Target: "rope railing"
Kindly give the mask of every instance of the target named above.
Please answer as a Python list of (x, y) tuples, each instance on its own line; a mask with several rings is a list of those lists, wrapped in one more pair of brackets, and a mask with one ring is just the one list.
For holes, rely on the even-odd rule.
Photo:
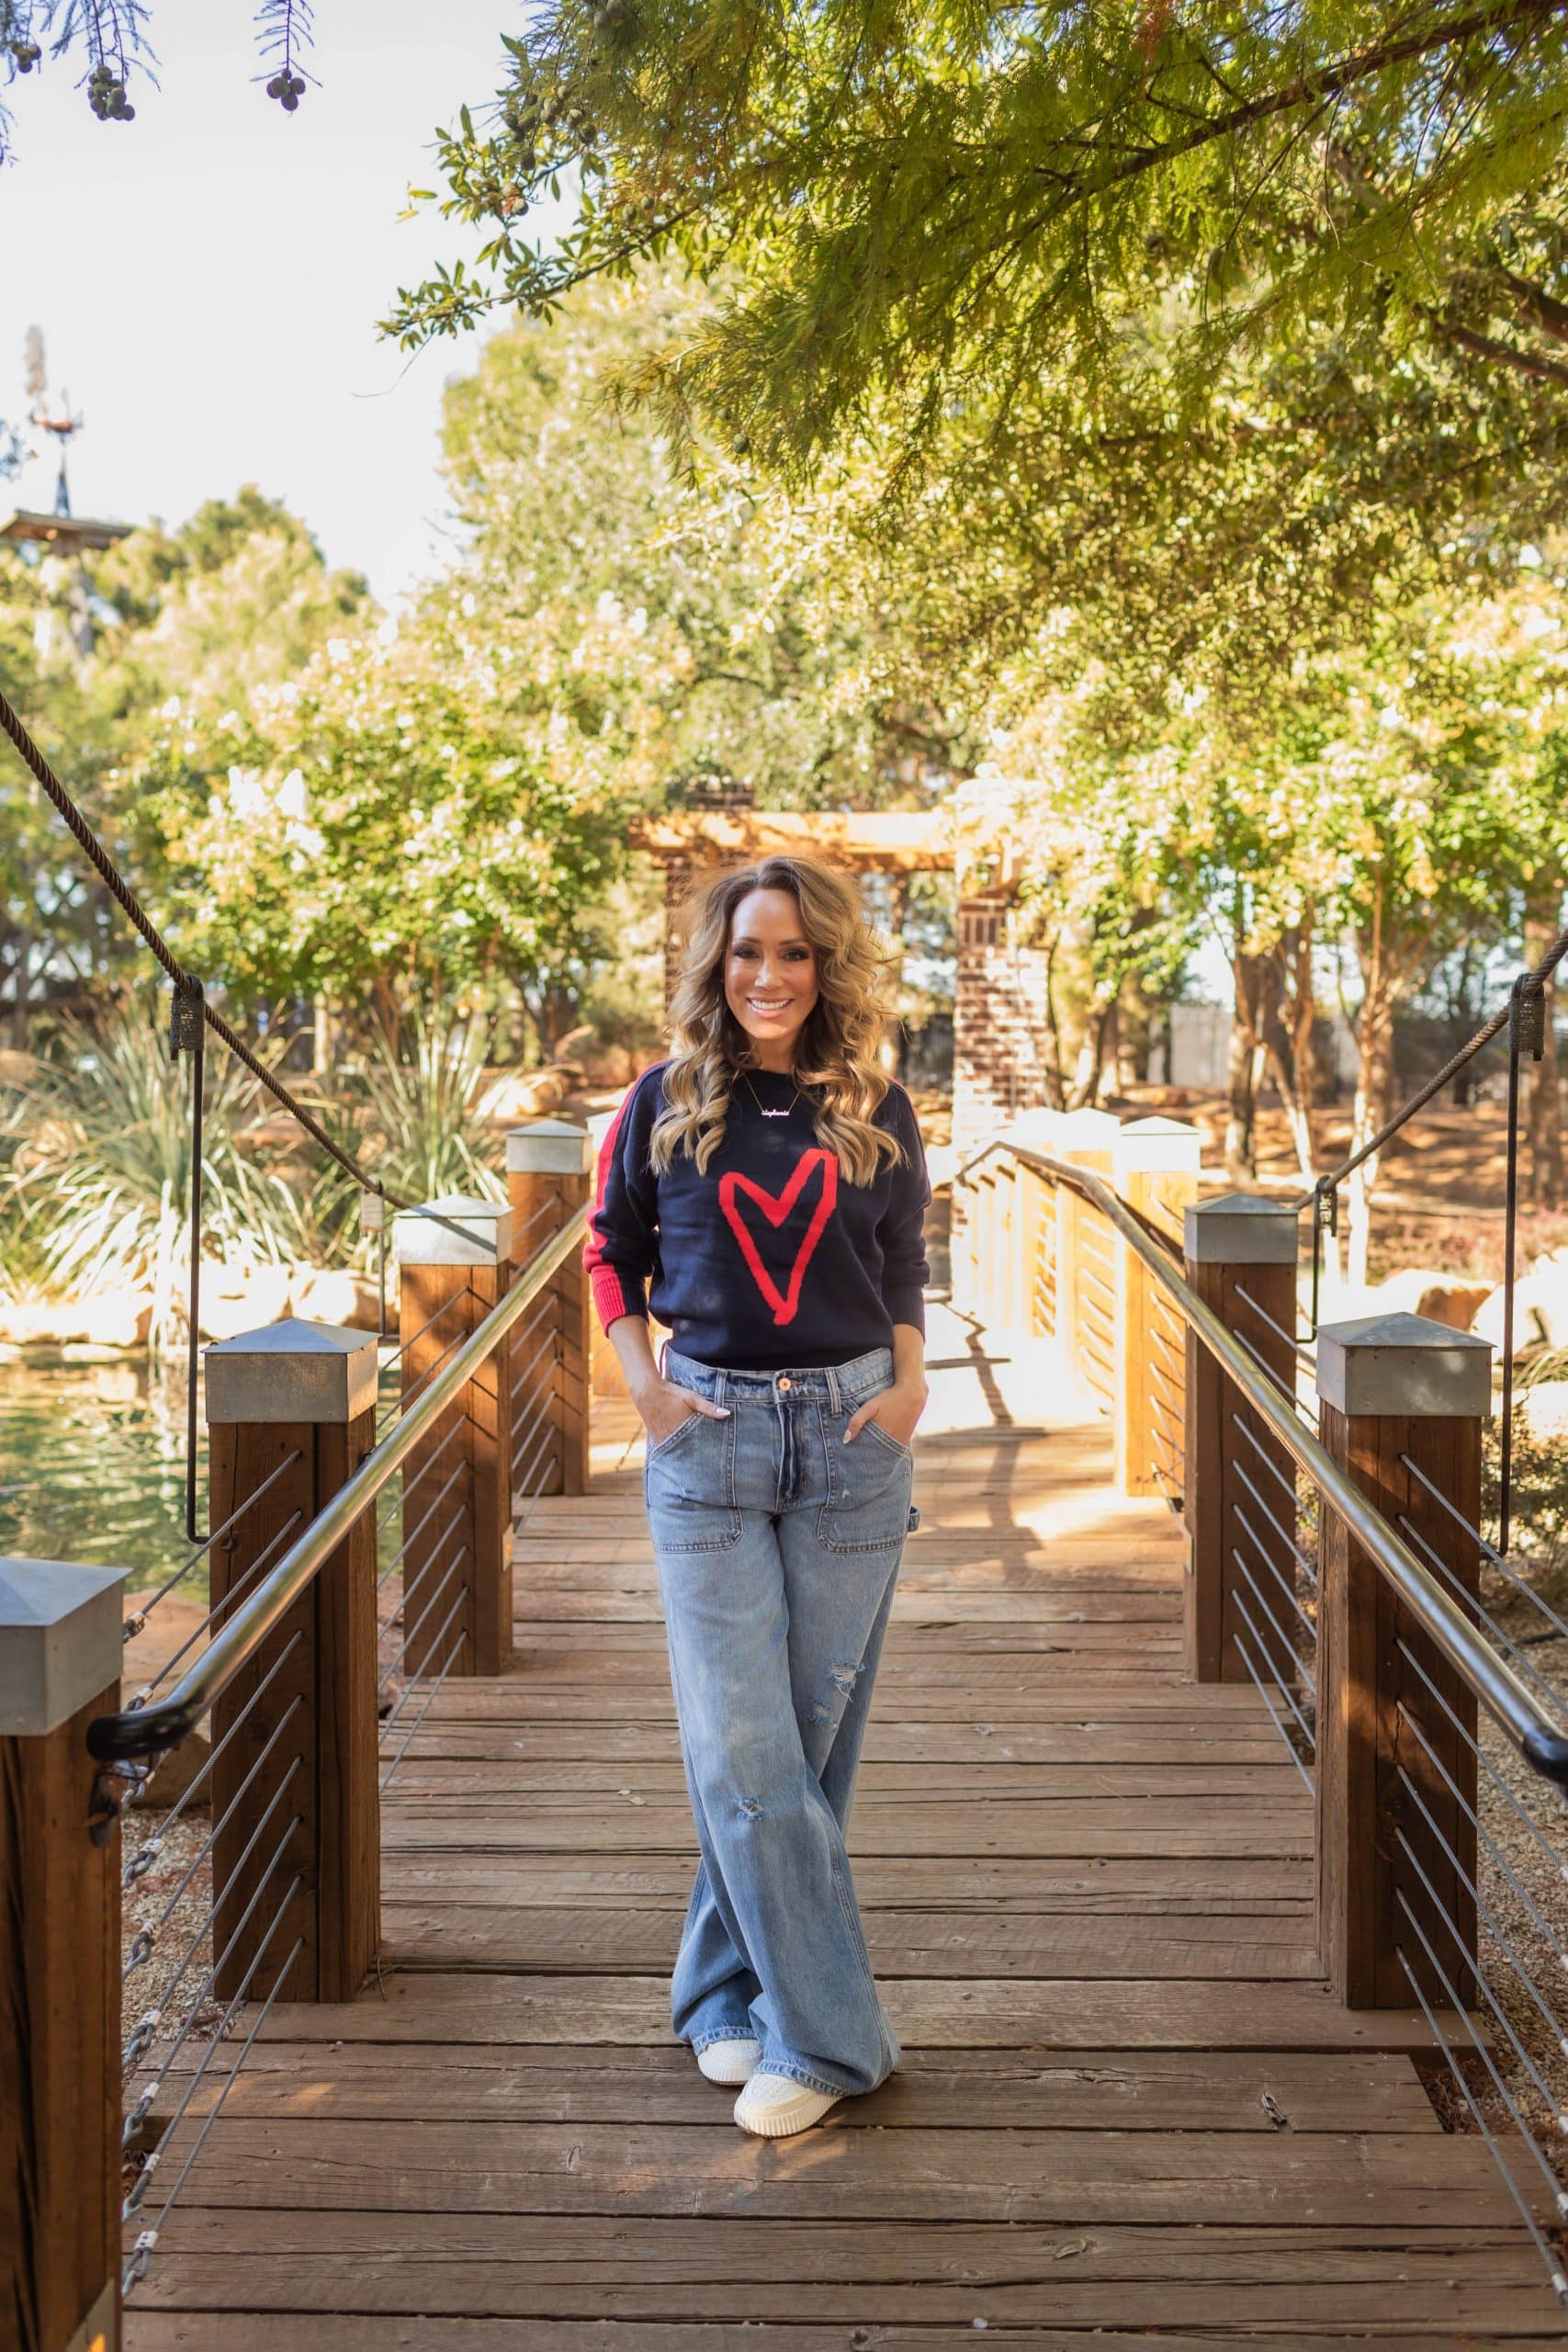
[[(1188, 1673), (1249, 1690), (1290, 1763), (1313, 1823), (1320, 1961), (1331, 1991), (1354, 2008), (1416, 2008), (1452, 2080), (1424, 2075), (1446, 2123), (1484, 2139), (1559, 2294), (1568, 2302), (1560, 2234), (1568, 2220), (1568, 1855), (1561, 1804), (1568, 1784), (1568, 1689), (1553, 1670), (1568, 1650), (1568, 1613), (1482, 1530), (1482, 1426), (1492, 1401), (1488, 1346), (1440, 1325), (1327, 1325), (1311, 1344), (1295, 1327), (1297, 1211), (1258, 1196), (1187, 1200), (1184, 1267), (1127, 1200), (1116, 1128), (1055, 1131), (1117, 1170), (1113, 1181), (1053, 1148), (1045, 1118), (1035, 1134), (998, 1137), (958, 1171), (953, 1228), (974, 1236), (969, 1311), (998, 1324), (1009, 1314), (1004, 1234), (1028, 1203), (1048, 1226), (1048, 1239), (1017, 1245), (1026, 1265), (1054, 1248), (1055, 1292), (1030, 1283), (1024, 1329), (1050, 1335), (1089, 1396), (1106, 1309), (1122, 1345), (1116, 1395), (1100, 1403), (1112, 1427), (1117, 1480), (1130, 1495), (1145, 1460), (1167, 1499), (1177, 1487), (1189, 1544), (1181, 1589)], [(1102, 1248), (1077, 1249), (1088, 1209), (1118, 1250), (1109, 1276)], [(1177, 1130), (1166, 1129), (1164, 1166), (1175, 1165)]]
[[(187, 1542), (197, 1542), (197, 1390), (199, 1372), (200, 1258), (203, 1159), (204, 1038), (209, 1031), (314, 1143), (369, 1196), (402, 1214), (423, 1216), (459, 1234), (465, 1230), (427, 1205), (405, 1200), (363, 1166), (358, 1158), (332, 1134), (207, 998), (204, 982), (186, 967), (43, 752), (6, 694), (0, 688), (0, 727), (116, 903), (130, 922), (172, 983), (171, 1057), (191, 1057), (190, 1231), (186, 1306), (187, 1340), (186, 1508), (185, 1530)], [(380, 1271), (384, 1325), (385, 1255)]]
[[(584, 1238), (585, 1208), (556, 1230), (486, 1315), (410, 1385), (394, 1423), (313, 1517), (293, 1509), (277, 1527), (252, 1525), (259, 1501), (280, 1512), (279, 1483), (302, 1472), (302, 1447), (291, 1444), (222, 1522), (230, 1538), (254, 1544), (255, 1554), (130, 1707), (92, 1724), (88, 1743), (154, 1805), (164, 1756), (209, 1715), (215, 1735), (178, 1794), (126, 1859), (121, 1878), (131, 1911), (124, 1956), (124, 2148), (131, 2177), (123, 2201), (125, 2290), (144, 2279), (170, 2211), (276, 1999), (310, 1997), (313, 1906), (323, 1896), (307, 1867), (324, 1693), (311, 1697), (310, 1636), (297, 1604), (358, 1525), (377, 1539), (386, 1532), (378, 1498), (395, 1485), (404, 1530), (389, 1559), (367, 1563), (375, 1655), (370, 1801), (384, 1799), (451, 1675), (472, 1666), (477, 1554), (471, 1417), (479, 1374), (491, 1366), (498, 1394), (517, 1396), (516, 1419), (503, 1429), (497, 1474), (502, 1497), (536, 1500), (535, 1476), (558, 1419), (555, 1398), (534, 1394), (534, 1375), (561, 1347), (559, 1281)], [(232, 2064), (218, 2057), (248, 2007), (256, 2009)], [(457, 1303), (473, 1306), (470, 1277), (454, 1268)], [(412, 1334), (428, 1343), (434, 1315)]]
[(99, 1718), (89, 1729), (90, 1751), (102, 1761), (143, 1758), (178, 1743), (231, 1683), (365, 1510), (408, 1460), (431, 1427), (476, 1372), (502, 1342), (547, 1283), (582, 1245), (587, 1212), (581, 1209), (535, 1255), (513, 1286), (452, 1357), (407, 1414), (403, 1414), (312, 1523), (301, 1532), (263, 1584), (217, 1632), (207, 1651), (170, 1694), (154, 1707)]

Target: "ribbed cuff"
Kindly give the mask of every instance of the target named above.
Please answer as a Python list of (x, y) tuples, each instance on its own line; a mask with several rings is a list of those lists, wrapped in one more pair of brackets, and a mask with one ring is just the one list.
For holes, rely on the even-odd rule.
[(613, 1266), (602, 1265), (593, 1270), (591, 1276), (591, 1287), (595, 1311), (606, 1331), (613, 1322), (626, 1315), (639, 1315), (646, 1320), (648, 1312), (645, 1288), (639, 1284), (634, 1289)]
[(911, 1325), (924, 1334), (926, 1328), (924, 1292), (921, 1286), (911, 1284), (907, 1286), (896, 1285), (883, 1289), (884, 1304), (892, 1322)]

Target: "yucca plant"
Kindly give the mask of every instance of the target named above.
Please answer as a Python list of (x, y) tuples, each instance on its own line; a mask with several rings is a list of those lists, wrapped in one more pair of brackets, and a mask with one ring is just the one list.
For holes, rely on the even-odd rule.
[(417, 1203), (457, 1192), (502, 1198), (505, 1187), (495, 1169), (496, 1132), (480, 1110), (486, 1085), (490, 1029), (483, 1023), (458, 1016), (419, 1012), (409, 1024), (412, 1050), (403, 1058), (379, 1035), (361, 1080), (365, 1160), (387, 1190)]
[[(109, 1289), (147, 1291), (153, 1300), (150, 1346), (161, 1353), (174, 1340), (188, 1278), (191, 1122), (189, 1063), (171, 1064), (165, 1035), (145, 1012), (127, 1007), (111, 1013), (99, 1027), (62, 1022), (49, 1053), (11, 1106), (7, 1121), (15, 1144), (3, 1182), (17, 1229), (35, 1242), (49, 1285), (86, 1295)], [(204, 1119), (203, 1254), (232, 1263), (279, 1263), (312, 1255), (312, 1219), (284, 1163), (246, 1148), (246, 1130), (255, 1128), (266, 1099), (254, 1080), (220, 1048), (208, 1054)]]

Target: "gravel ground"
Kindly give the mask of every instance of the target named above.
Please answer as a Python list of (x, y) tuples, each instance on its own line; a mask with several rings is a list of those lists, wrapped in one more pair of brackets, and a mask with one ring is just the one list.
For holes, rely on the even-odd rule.
[[(1563, 2199), (1568, 2199), (1568, 2054), (1560, 2020), (1568, 2010), (1568, 1807), (1529, 1767), (1489, 1718), (1483, 1716), (1479, 1738), (1483, 1759), (1478, 1809), (1483, 1833), (1477, 1884), (1483, 1906), (1477, 1943), (1483, 1989), (1475, 2006), (1489, 2022), (1498, 2083), (1482, 2060), (1471, 2053), (1462, 2062), (1471, 2097), (1459, 2095), (1446, 2069), (1427, 2082), (1447, 2128), (1479, 2132), (1478, 2107), (1490, 2130), (1513, 2134), (1508, 2101), (1539, 2146)], [(1532, 1644), (1526, 1655), (1541, 1679), (1568, 1697), (1568, 1643)], [(1552, 2193), (1538, 2164), (1516, 2139), (1520, 2162), (1516, 2174), (1539, 2215), (1549, 2215)], [(1499, 1613), (1499, 1621), (1515, 1638), (1540, 1631), (1539, 1614), (1520, 1609), (1517, 1624)], [(1568, 2233), (1559, 2227), (1550, 2233), (1560, 2260), (1568, 2257)], [(1520, 2047), (1516, 2049), (1487, 2000), (1488, 1991)]]

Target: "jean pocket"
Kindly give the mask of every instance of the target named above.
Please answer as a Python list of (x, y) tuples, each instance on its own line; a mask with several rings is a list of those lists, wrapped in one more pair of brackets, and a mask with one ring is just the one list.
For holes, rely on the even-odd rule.
[(728, 1549), (740, 1540), (743, 1519), (735, 1500), (735, 1422), (694, 1412), (644, 1458), (644, 1496), (656, 1552), (688, 1553)]
[(896, 1438), (875, 1419), (872, 1419), (863, 1424), (860, 1435), (863, 1437), (868, 1435), (905, 1461), (913, 1462), (912, 1448)]
[(846, 1445), (841, 1426), (827, 1421), (824, 1430), (828, 1464), (828, 1496), (818, 1517), (818, 1536), (824, 1548), (832, 1553), (896, 1553), (908, 1532), (913, 1460), (911, 1452), (872, 1422), (863, 1423), (859, 1434)]
[(645, 1445), (645, 1458), (649, 1461), (661, 1457), (689, 1434), (693, 1425), (709, 1418), (702, 1413), (694, 1407), (668, 1435), (650, 1445)]

